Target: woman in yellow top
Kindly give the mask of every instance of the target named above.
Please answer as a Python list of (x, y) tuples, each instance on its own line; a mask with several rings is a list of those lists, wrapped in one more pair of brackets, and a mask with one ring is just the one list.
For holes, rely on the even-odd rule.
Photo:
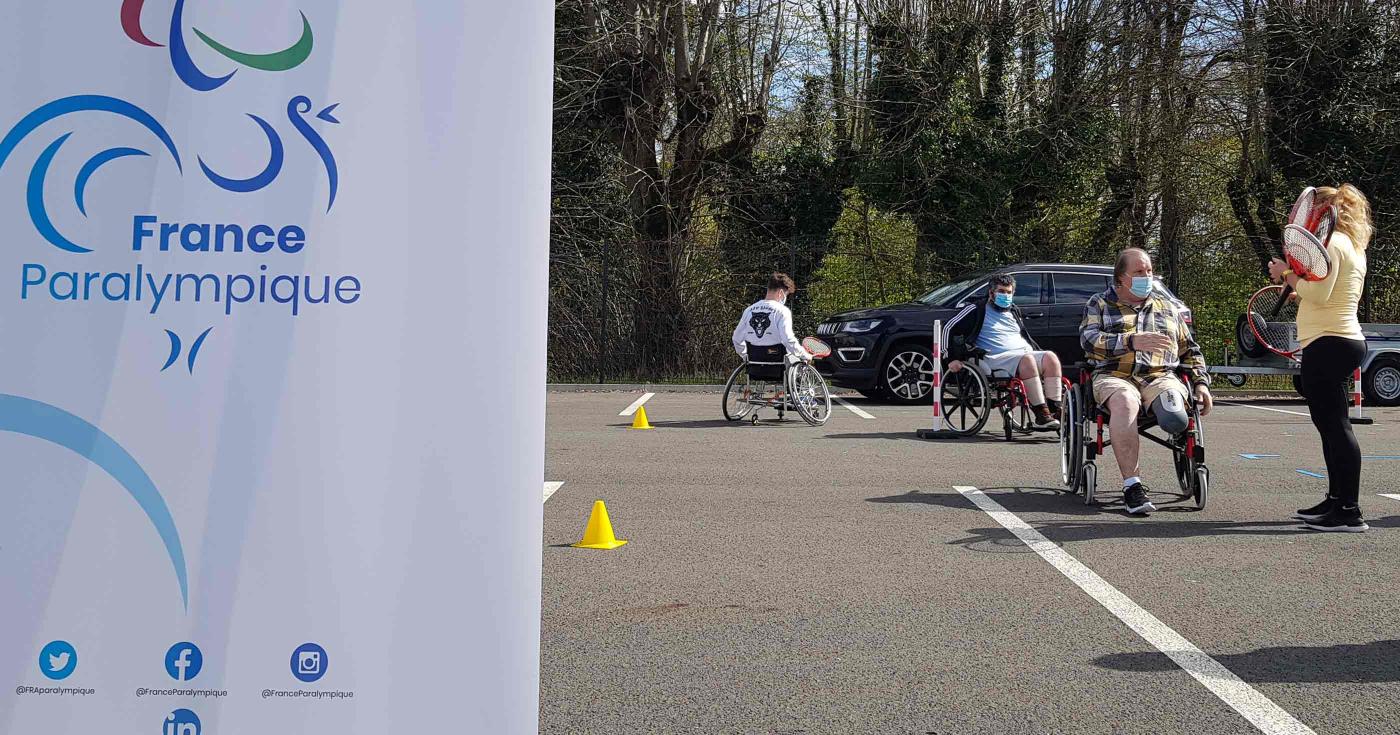
[(1349, 183), (1336, 188), (1322, 186), (1316, 190), (1315, 207), (1335, 206), (1339, 217), (1328, 244), (1329, 277), (1313, 283), (1299, 278), (1282, 260), (1275, 259), (1268, 268), (1274, 281), (1285, 279), (1294, 287), (1300, 300), (1297, 321), (1301, 355), (1302, 388), (1312, 420), (1319, 433), (1328, 472), (1329, 496), (1316, 506), (1298, 511), (1297, 516), (1310, 528), (1323, 531), (1364, 532), (1368, 527), (1362, 518), (1358, 504), (1361, 463), (1361, 451), (1348, 419), (1347, 381), (1362, 362), (1367, 350), (1357, 314), (1367, 268), (1366, 249), (1372, 234), (1370, 207), (1364, 195)]

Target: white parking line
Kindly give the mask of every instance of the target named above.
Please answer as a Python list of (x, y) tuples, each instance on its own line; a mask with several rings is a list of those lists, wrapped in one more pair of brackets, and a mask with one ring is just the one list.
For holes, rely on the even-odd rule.
[(649, 392), (644, 394), (620, 413), (619, 416), (625, 417), (633, 415), (637, 410), (639, 408), (655, 395), (655, 393)]
[(838, 397), (833, 399), (834, 400), (858, 416), (865, 419), (874, 419), (875, 417), (867, 412), (841, 398)]
[(1310, 734), (1314, 732), (1175, 631), (1108, 583), (1087, 567), (977, 488), (966, 486), (954, 486), (956, 490), (980, 508), (1088, 594), (1141, 637), (1170, 658), (1179, 666), (1262, 732), (1270, 734)]
[(564, 483), (563, 481), (553, 482), (547, 482), (549, 481), (543, 483), (543, 502), (547, 502), (548, 500)]
[(1221, 400), (1216, 402), (1223, 405), (1235, 406), (1253, 409), (1287, 414), (1305, 417), (1310, 417), (1311, 414), (1266, 407), (1249, 405), (1230, 401)]
[(1389, 498), (1400, 502), (1400, 494), (1383, 493), (1379, 493), (1378, 496)]

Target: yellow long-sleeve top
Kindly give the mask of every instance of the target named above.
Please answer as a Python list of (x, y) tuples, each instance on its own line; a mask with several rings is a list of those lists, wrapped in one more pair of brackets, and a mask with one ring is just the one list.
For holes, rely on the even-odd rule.
[(1334, 230), (1327, 248), (1330, 266), (1328, 278), (1318, 281), (1298, 280), (1295, 289), (1300, 298), (1297, 321), (1299, 343), (1305, 347), (1318, 337), (1331, 336), (1360, 340), (1364, 340), (1357, 314), (1367, 268), (1366, 256), (1344, 232)]

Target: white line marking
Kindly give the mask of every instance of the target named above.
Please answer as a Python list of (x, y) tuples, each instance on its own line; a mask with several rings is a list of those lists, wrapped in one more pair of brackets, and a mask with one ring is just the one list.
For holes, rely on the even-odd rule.
[(620, 413), (619, 416), (631, 416), (646, 402), (655, 395), (655, 393), (649, 392), (644, 394)]
[(555, 482), (547, 482), (549, 481), (543, 483), (543, 502), (547, 502), (550, 497), (565, 483), (561, 481)]
[(1310, 417), (1310, 414), (1266, 407), (1256, 406), (1228, 401), (1221, 400), (1216, 403), (1259, 410), (1275, 412), (1305, 417)]
[(1125, 595), (1017, 516), (974, 487), (954, 486), (956, 490), (975, 504), (1103, 606), (1141, 637), (1170, 658), (1180, 667), (1265, 734), (1313, 734), (1313, 731)]
[(837, 402), (858, 416), (865, 419), (874, 419), (875, 417), (867, 412), (839, 397), (833, 399)]
[(1395, 500), (1400, 501), (1400, 494), (1380, 493), (1379, 492), (1378, 496), (1389, 498)]

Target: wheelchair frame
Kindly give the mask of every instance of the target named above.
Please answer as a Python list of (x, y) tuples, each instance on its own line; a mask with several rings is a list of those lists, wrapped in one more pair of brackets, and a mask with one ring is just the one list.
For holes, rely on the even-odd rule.
[[(1108, 412), (1093, 399), (1091, 370), (1080, 364), (1079, 378), (1066, 395), (1061, 411), (1061, 448), (1060, 457), (1062, 480), (1070, 493), (1083, 495), (1086, 505), (1097, 504), (1097, 468), (1096, 460), (1112, 442), (1103, 435)], [(1205, 508), (1209, 495), (1210, 472), (1205, 463), (1204, 428), (1197, 403), (1185, 375), (1178, 371), (1177, 377), (1187, 384), (1188, 426), (1180, 435), (1163, 438), (1148, 432), (1158, 425), (1155, 414), (1145, 406), (1140, 414), (1137, 429), (1139, 435), (1172, 451), (1174, 467), (1183, 499), (1192, 498), (1198, 510)], [(1086, 440), (1093, 431), (1094, 441)]]
[[(831, 416), (831, 400), (829, 388), (824, 378), (811, 364), (788, 356), (783, 362), (751, 362), (746, 360), (733, 371), (727, 380), (722, 401), (724, 415), (727, 420), (737, 422), (748, 416), (754, 425), (758, 422), (760, 408), (777, 409), (779, 422), (783, 420), (786, 411), (793, 410), (810, 426), (823, 426)], [(752, 378), (748, 369), (752, 366), (780, 366), (784, 366), (781, 386), (773, 381)], [(731, 406), (731, 395), (737, 399)]]
[[(1008, 441), (1013, 441), (1018, 433), (1027, 435), (1036, 431), (1032, 422), (1030, 406), (1023, 379), (1013, 375), (986, 375), (975, 361), (964, 362), (964, 368), (954, 373), (943, 372), (943, 383), (939, 386), (943, 417), (949, 430), (961, 436), (972, 436), (981, 431), (989, 419), (993, 409), (1000, 412), (1003, 422), (1003, 436)], [(1070, 382), (1062, 377), (1067, 396)]]

